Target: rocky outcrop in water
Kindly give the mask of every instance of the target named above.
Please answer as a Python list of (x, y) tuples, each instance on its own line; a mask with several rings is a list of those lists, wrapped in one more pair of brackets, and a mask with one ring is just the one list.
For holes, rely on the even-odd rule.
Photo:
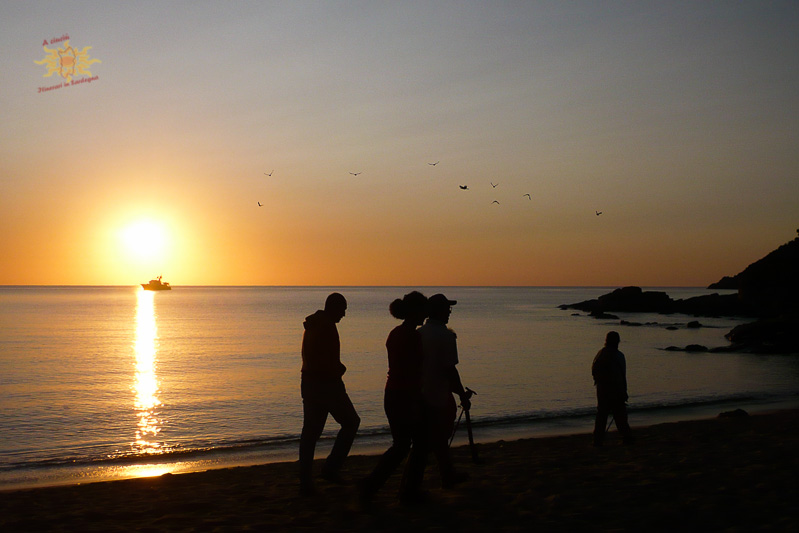
[(669, 314), (678, 313), (696, 316), (753, 316), (751, 309), (741, 303), (736, 294), (721, 295), (716, 293), (685, 299), (673, 300), (665, 292), (655, 291), (644, 291), (639, 287), (632, 286), (617, 289), (598, 298), (572, 304), (561, 305), (560, 309), (578, 309), (589, 313), (593, 316), (602, 316), (614, 312), (639, 312)]
[[(726, 276), (708, 288), (719, 290), (738, 290), (733, 294), (720, 294), (716, 293), (685, 299), (673, 300), (663, 291), (644, 291), (638, 287), (626, 287), (617, 289), (596, 299), (570, 304), (561, 305), (560, 309), (576, 309), (584, 311), (597, 318), (610, 318), (612, 312), (633, 312), (671, 314), (676, 313), (697, 316), (749, 317), (759, 319), (754, 322), (737, 326), (724, 337), (733, 344), (726, 347), (714, 348), (708, 351), (739, 351), (757, 353), (799, 353), (799, 237), (779, 247), (735, 276)], [(706, 352), (706, 347), (688, 346), (684, 348), (668, 347), (672, 351)], [(688, 327), (697, 327), (697, 323), (691, 322)], [(629, 325), (640, 325), (629, 321)]]
[(767, 318), (737, 326), (724, 336), (735, 346), (741, 347), (742, 351), (748, 351), (756, 353), (799, 353), (799, 316), (793, 315), (774, 318)]

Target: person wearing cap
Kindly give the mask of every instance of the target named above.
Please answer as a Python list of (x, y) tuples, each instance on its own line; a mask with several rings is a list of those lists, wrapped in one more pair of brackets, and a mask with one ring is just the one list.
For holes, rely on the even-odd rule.
[(305, 329), (302, 342), (301, 390), (304, 416), (299, 449), (300, 488), (301, 495), (308, 496), (314, 494), (312, 471), (315, 446), (322, 433), (329, 413), (341, 426), (333, 447), (322, 468), (322, 478), (335, 483), (343, 483), (339, 472), (350, 450), (360, 424), (360, 419), (347, 393), (342, 377), (346, 370), (340, 359), (340, 340), (336, 325), (346, 315), (347, 303), (343, 295), (334, 292), (327, 297), (324, 308), (307, 317), (303, 325)]
[(428, 309), (429, 317), (419, 331), (421, 336), (423, 353), (422, 382), (422, 394), (426, 405), (429, 424), (429, 444), (438, 461), (443, 487), (448, 488), (467, 479), (466, 475), (455, 470), (449, 452), (449, 439), (454, 429), (457, 407), (453, 394), (458, 394), (461, 405), (465, 410), (470, 409), (470, 393), (464, 389), (457, 368), (458, 358), (456, 334), (447, 326), (452, 308), (457, 302), (449, 299), (444, 294), (435, 294), (428, 299)]

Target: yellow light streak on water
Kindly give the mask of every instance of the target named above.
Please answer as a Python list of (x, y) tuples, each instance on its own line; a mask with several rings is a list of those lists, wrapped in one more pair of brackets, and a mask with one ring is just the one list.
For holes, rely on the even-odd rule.
[(157, 367), (157, 354), (158, 338), (156, 314), (154, 302), (155, 293), (141, 289), (137, 294), (136, 335), (134, 345), (134, 350), (136, 365), (134, 388), (135, 394), (135, 400), (134, 407), (137, 413), (138, 421), (135, 435), (136, 439), (132, 446), (139, 451), (146, 454), (159, 453), (161, 446), (156, 439), (161, 429), (162, 422), (158, 415), (158, 409), (161, 404), (157, 396), (159, 389), (156, 371)]

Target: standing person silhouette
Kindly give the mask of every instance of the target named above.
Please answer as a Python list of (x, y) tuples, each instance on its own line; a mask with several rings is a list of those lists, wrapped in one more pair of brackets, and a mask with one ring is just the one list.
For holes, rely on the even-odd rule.
[(592, 373), (597, 392), (597, 409), (593, 439), (594, 446), (600, 447), (603, 443), (608, 415), (611, 413), (625, 444), (631, 444), (633, 440), (632, 434), (628, 421), (626, 403), (628, 399), (626, 373), (626, 361), (624, 355), (618, 348), (620, 341), (620, 335), (615, 331), (611, 331), (606, 334), (605, 345), (596, 355), (592, 364)]
[(384, 396), (384, 409), (390, 426), (393, 442), (391, 447), (382, 455), (376, 469), (361, 483), (361, 498), (365, 503), (369, 501), (410, 452), (410, 457), (403, 474), (400, 489), (400, 500), (407, 503), (419, 502), (422, 498), (420, 491), (426, 460), (426, 426), (423, 416), (423, 403), (421, 388), (423, 354), (421, 337), (417, 329), (427, 316), (427, 298), (417, 290), (391, 302), (389, 308), (390, 314), (403, 322), (391, 331), (386, 342), (388, 358), (388, 374)]
[(422, 393), (426, 406), (429, 431), (430, 447), (438, 461), (443, 488), (449, 488), (469, 478), (467, 474), (455, 471), (449, 451), (449, 439), (454, 429), (457, 407), (452, 393), (459, 395), (463, 410), (470, 410), (470, 393), (464, 389), (456, 366), (459, 362), (457, 348), (456, 334), (447, 327), (452, 308), (457, 302), (447, 298), (442, 294), (437, 294), (430, 297), (428, 301), (429, 318), (419, 330), (421, 336), (424, 356), (422, 378)]
[(360, 424), (360, 419), (347, 393), (342, 377), (346, 370), (340, 359), (340, 341), (336, 324), (346, 315), (347, 303), (343, 295), (334, 292), (327, 297), (324, 308), (307, 317), (303, 325), (305, 329), (302, 344), (301, 392), (303, 401), (303, 412), (304, 418), (299, 450), (300, 486), (301, 495), (308, 496), (314, 494), (313, 477), (313, 461), (316, 444), (322, 433), (329, 413), (341, 426), (333, 447), (323, 466), (321, 475), (324, 479), (336, 483), (344, 483), (339, 472), (349, 452)]

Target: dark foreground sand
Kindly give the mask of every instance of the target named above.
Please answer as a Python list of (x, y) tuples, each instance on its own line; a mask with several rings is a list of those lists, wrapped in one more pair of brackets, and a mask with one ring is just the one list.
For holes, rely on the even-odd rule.
[[(390, 480), (367, 513), (359, 507), (354, 487), (339, 487), (319, 481), (320, 496), (316, 501), (298, 498), (294, 462), (74, 486), (0, 492), (0, 531), (408, 531), (412, 528), (436, 531), (542, 531), (567, 530), (636, 531), (751, 531), (756, 530), (799, 531), (799, 411), (784, 411), (772, 414), (665, 424), (635, 429), (639, 441), (632, 447), (621, 446), (613, 433), (605, 449), (592, 449), (588, 435), (530, 439), (479, 446), (484, 465), (472, 465), (467, 448), (456, 449), (455, 455), (472, 479), (454, 490), (439, 489), (436, 464), (429, 466), (426, 486), (430, 491), (428, 504), (407, 507), (396, 502), (397, 474)], [(377, 457), (350, 457), (344, 475), (359, 480), (375, 465)]]

